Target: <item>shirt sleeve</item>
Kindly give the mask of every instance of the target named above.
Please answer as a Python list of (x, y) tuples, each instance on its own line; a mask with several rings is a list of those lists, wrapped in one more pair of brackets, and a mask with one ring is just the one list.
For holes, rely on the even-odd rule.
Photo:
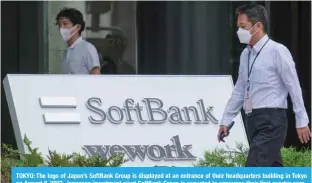
[(242, 55), (244, 54), (244, 51), (243, 51), (240, 58), (240, 63), (238, 77), (237, 81), (235, 85), (231, 96), (226, 105), (220, 125), (223, 125), (228, 126), (235, 117), (237, 116), (241, 109), (243, 105), (244, 101), (245, 86), (246, 84), (243, 78), (244, 74), (243, 69)]
[(96, 67), (100, 67), (100, 64), (99, 57), (98, 53), (96, 49), (92, 44), (88, 44), (87, 49), (86, 55), (85, 58), (85, 64), (89, 72), (94, 68)]
[(302, 93), (298, 77), (295, 66), (295, 62), (294, 62), (290, 52), (284, 45), (280, 45), (276, 48), (275, 52), (276, 56), (275, 60), (277, 68), (278, 73), (280, 74), (283, 81), (291, 97), (292, 102), (296, 120), (296, 128), (306, 127), (308, 125), (309, 121), (308, 115), (307, 115), (303, 100)]

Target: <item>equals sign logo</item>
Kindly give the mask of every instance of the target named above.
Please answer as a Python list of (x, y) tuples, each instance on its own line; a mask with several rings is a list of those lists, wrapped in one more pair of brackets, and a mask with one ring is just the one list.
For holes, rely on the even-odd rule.
[(53, 109), (62, 110), (62, 112), (48, 112), (43, 114), (44, 123), (47, 124), (80, 124), (81, 122), (80, 115), (79, 113), (71, 112), (63, 112), (63, 111), (71, 109), (76, 109), (77, 105), (76, 98), (72, 97), (40, 97), (39, 99), (40, 107), (44, 109), (48, 108)]

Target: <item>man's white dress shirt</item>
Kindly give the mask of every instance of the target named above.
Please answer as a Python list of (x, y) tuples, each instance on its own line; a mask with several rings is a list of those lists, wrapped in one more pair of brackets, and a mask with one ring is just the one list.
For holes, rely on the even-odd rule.
[(302, 92), (298, 78), (294, 62), (290, 52), (285, 46), (270, 39), (266, 44), (266, 41), (270, 38), (266, 35), (258, 41), (257, 44), (252, 47), (248, 46), (241, 53), (238, 79), (235, 85), (232, 95), (227, 104), (222, 118), (221, 125), (229, 125), (233, 119), (240, 111), (243, 106), (247, 90), (248, 70), (248, 55), (250, 51), (249, 70), (255, 57), (263, 45), (264, 46), (254, 63), (249, 79), (250, 85), (249, 95), (252, 101), (252, 109), (265, 108), (287, 108), (287, 97), (289, 92), (291, 97), (296, 118), (296, 128), (305, 127), (308, 125), (309, 121), (305, 108), (302, 96)]

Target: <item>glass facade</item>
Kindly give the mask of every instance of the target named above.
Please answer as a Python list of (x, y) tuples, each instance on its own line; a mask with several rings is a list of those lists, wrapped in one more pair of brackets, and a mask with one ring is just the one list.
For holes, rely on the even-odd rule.
[[(81, 35), (96, 46), (100, 56), (103, 52), (103, 40), (108, 33), (119, 32), (127, 38), (127, 47), (123, 56), (124, 66), (133, 70), (138, 74), (186, 74), (202, 75), (223, 74), (232, 75), (235, 83), (237, 78), (240, 54), (245, 46), (238, 42), (236, 34), (236, 24), (235, 9), (240, 5), (247, 3), (246, 1), (212, 2), (185, 2), (144, 2), (118, 1), (108, 2), (76, 1), (12, 2), (2, 2), (2, 46), (2, 77), (2, 81), (7, 73), (13, 73), (33, 74), (40, 73), (59, 74), (61, 61), (64, 56), (67, 47), (59, 33), (58, 28), (55, 24), (55, 18), (58, 12), (65, 7), (75, 7), (83, 13), (86, 23), (86, 30)], [(302, 88), (306, 108), (311, 118), (311, 2), (289, 1), (282, 2), (270, 1), (252, 1), (264, 5), (268, 9), (270, 23), (269, 36), (289, 48), (294, 58)], [(5, 143), (14, 144), (14, 136), (3, 88), (2, 89), (2, 138)], [(299, 145), (294, 125), (295, 121), (290, 101), (289, 104), (288, 114), (289, 124), (289, 130), (286, 145)], [(122, 75), (123, 69), (120, 65), (120, 70)]]
[(129, 65), (135, 68), (136, 52), (136, 28), (135, 30), (136, 22), (136, 2), (124, 2), (94, 1), (96, 2), (88, 1), (49, 1), (46, 7), (47, 11), (48, 23), (49, 40), (48, 41), (48, 73), (52, 74), (56, 74), (60, 73), (60, 65), (66, 51), (67, 47), (60, 35), (58, 28), (55, 24), (55, 18), (61, 9), (65, 7), (75, 8), (82, 12), (86, 24), (86, 28), (82, 34), (82, 37), (89, 41), (98, 49), (99, 55), (103, 55), (104, 39), (107, 34), (118, 33), (125, 35), (128, 44), (122, 59), (127, 61)]

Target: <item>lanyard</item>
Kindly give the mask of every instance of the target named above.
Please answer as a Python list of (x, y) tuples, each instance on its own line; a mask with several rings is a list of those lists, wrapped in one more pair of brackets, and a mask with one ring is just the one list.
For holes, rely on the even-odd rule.
[(249, 77), (250, 77), (253, 66), (256, 60), (264, 46), (265, 46), (270, 39), (269, 38), (261, 48), (255, 57), (252, 63), (250, 70), (249, 69), (250, 55), (251, 52), (249, 50), (248, 57), (248, 68), (247, 68), (248, 70), (247, 75), (248, 73), (248, 77), (247, 84), (248, 82), (247, 91), (249, 91), (250, 87)]

